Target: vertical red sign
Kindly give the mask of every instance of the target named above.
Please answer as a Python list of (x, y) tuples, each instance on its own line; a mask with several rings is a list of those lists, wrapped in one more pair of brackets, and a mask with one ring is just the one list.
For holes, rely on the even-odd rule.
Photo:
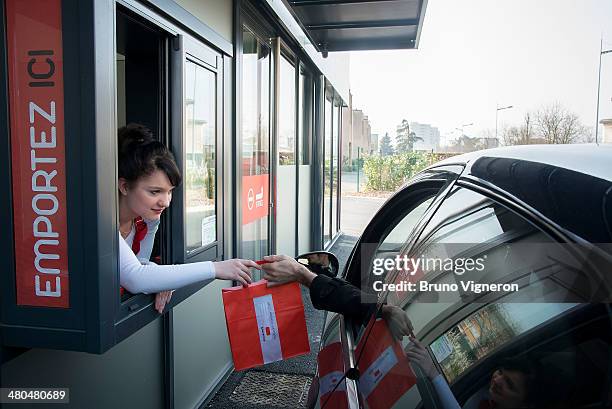
[(17, 305), (23, 305), (69, 308), (69, 300), (65, 160), (62, 27), (61, 20), (61, 0), (6, 0), (8, 55), (10, 128), (14, 231), (15, 248)]
[(269, 191), (269, 174), (263, 174), (261, 175), (243, 176), (242, 181), (242, 224), (245, 225), (268, 215)]

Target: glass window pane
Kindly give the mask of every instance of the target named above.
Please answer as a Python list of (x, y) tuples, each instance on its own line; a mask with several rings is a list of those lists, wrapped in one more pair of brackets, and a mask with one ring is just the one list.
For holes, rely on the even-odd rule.
[(328, 95), (325, 101), (325, 119), (325, 138), (324, 149), (323, 172), (324, 183), (323, 210), (323, 241), (326, 242), (331, 240), (331, 204), (332, 188), (331, 184), (332, 168), (331, 170), (332, 160), (332, 123), (333, 119), (332, 117), (333, 111), (332, 106), (331, 97)]
[(554, 303), (497, 303), (488, 305), (463, 320), (434, 341), (431, 345), (432, 351), (448, 382), (451, 383), (473, 365), (490, 354), (497, 348), (509, 343), (511, 340), (533, 328), (546, 322), (577, 305), (573, 303), (558, 304)]
[(276, 185), (280, 188), (275, 191), (276, 209), (275, 217), (276, 241), (276, 253), (296, 256), (296, 232), (297, 208), (296, 187), (297, 170), (295, 166), (296, 132), (296, 71), (292, 63), (281, 55), (279, 78), (279, 115), (278, 122), (279, 126), (278, 145), (278, 167), (276, 177)]
[(186, 63), (185, 90), (186, 99), (185, 104), (185, 182), (186, 205), (185, 228), (185, 240), (187, 252), (201, 247), (217, 241), (216, 226), (216, 212), (215, 208), (216, 196), (215, 176), (216, 176), (216, 81), (214, 73), (187, 59)]
[(298, 112), (299, 117), (298, 122), (298, 142), (300, 150), (300, 165), (310, 165), (311, 161), (311, 140), (312, 120), (313, 84), (310, 76), (306, 73), (304, 68), (302, 66), (300, 70)]
[(250, 31), (245, 28), (243, 34), (242, 74), (241, 87), (241, 129), (242, 145), (240, 151), (240, 174), (242, 185), (241, 203), (242, 213), (242, 229), (241, 258), (259, 259), (268, 254), (268, 191), (269, 186), (270, 104), (270, 48), (258, 40)]
[(342, 123), (340, 114), (342, 110), (340, 106), (334, 105), (333, 132), (332, 171), (332, 181), (333, 179), (332, 188), (332, 237), (339, 229), (338, 203), (339, 195), (339, 187), (338, 183), (339, 179), (339, 137)]
[(295, 165), (295, 137), (296, 133), (295, 108), (295, 67), (283, 56), (281, 56), (279, 77), (280, 85), (279, 117), (278, 120), (279, 127), (278, 138), (278, 143), (279, 165)]

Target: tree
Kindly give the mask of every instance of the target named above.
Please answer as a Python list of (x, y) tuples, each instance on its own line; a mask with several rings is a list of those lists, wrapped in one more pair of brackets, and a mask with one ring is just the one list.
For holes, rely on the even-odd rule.
[(545, 143), (552, 144), (567, 144), (572, 143), (584, 138), (590, 131), (583, 125), (575, 113), (570, 112), (558, 103), (554, 103), (539, 110), (536, 115), (535, 122), (538, 132), (543, 139)]
[(391, 145), (391, 140), (387, 132), (385, 135), (381, 140), (380, 143), (380, 155), (383, 156), (389, 156), (394, 154), (394, 151), (392, 146)]
[(423, 140), (422, 138), (418, 137), (415, 133), (410, 131), (409, 124), (407, 120), (403, 119), (401, 124), (397, 126), (396, 133), (396, 149), (397, 153), (409, 152), (413, 151), (414, 143), (419, 140)]
[(470, 137), (466, 135), (463, 135), (457, 139), (453, 142), (453, 146), (461, 152), (471, 152), (477, 150), (483, 149), (485, 148), (482, 143), (482, 140), (476, 137)]
[(531, 144), (536, 136), (533, 121), (533, 113), (527, 112), (524, 117), (523, 122), (520, 126), (514, 126), (506, 127), (502, 132), (502, 138), (503, 144), (507, 146), (512, 145), (526, 145)]
[(595, 141), (594, 130), (591, 128), (589, 128), (585, 127), (586, 131), (582, 138), (581, 138), (580, 142), (585, 143), (594, 143)]

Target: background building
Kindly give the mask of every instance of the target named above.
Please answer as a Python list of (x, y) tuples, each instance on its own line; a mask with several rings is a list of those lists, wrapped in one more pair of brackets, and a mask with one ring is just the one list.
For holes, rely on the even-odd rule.
[(373, 154), (377, 152), (378, 142), (377, 137), (373, 137), (371, 130), (371, 125), (367, 115), (361, 109), (355, 109), (351, 110), (350, 107), (343, 107), (343, 127), (342, 149), (343, 157), (343, 166), (350, 164), (357, 159), (357, 150), (360, 149), (360, 156)]
[(428, 124), (423, 124), (416, 122), (410, 122), (410, 129), (420, 140), (415, 141), (413, 148), (413, 150), (418, 151), (425, 151), (432, 152), (430, 151), (438, 152), (440, 145), (440, 134), (439, 129)]
[(379, 135), (377, 134), (372, 134), (371, 136), (372, 148), (374, 152), (378, 152), (379, 150), (379, 146), (378, 148), (379, 142)]
[(612, 143), (612, 119), (603, 119), (599, 122), (603, 125), (603, 132), (602, 139), (601, 139), (603, 143)]

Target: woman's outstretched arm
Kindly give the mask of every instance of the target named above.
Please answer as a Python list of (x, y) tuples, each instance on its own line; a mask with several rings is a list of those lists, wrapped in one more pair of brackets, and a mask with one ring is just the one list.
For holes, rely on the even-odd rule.
[(215, 269), (213, 263), (209, 261), (177, 265), (166, 265), (142, 264), (130, 248), (123, 238), (119, 235), (120, 281), (121, 286), (131, 293), (146, 293), (146, 294), (175, 289), (198, 282), (211, 281), (215, 278)]

